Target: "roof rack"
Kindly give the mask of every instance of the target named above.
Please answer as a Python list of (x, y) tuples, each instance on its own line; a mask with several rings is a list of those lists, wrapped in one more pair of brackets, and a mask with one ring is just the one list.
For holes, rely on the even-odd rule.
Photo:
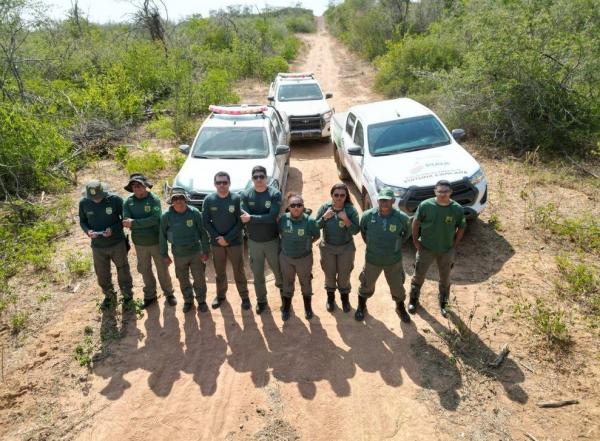
[(281, 72), (277, 74), (277, 77), (284, 78), (309, 78), (314, 79), (314, 73), (310, 72), (289, 73), (283, 73)]
[(215, 114), (236, 115), (259, 114), (268, 111), (268, 106), (264, 105), (242, 105), (228, 106), (210, 105), (208, 110)]

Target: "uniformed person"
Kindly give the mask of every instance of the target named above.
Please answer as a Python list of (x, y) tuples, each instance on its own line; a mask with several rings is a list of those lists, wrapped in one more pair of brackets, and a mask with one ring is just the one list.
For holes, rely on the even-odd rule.
[(363, 321), (367, 300), (374, 294), (376, 281), (383, 270), (393, 299), (396, 303), (396, 310), (403, 322), (410, 322), (410, 318), (404, 306), (405, 294), (404, 284), (405, 276), (402, 259), (402, 244), (409, 238), (411, 233), (409, 217), (394, 207), (394, 192), (388, 188), (382, 188), (378, 195), (378, 206), (364, 212), (361, 218), (360, 224), (361, 234), (366, 244), (366, 254), (364, 267), (359, 277), (360, 283), (358, 299), (359, 303), (355, 315), (355, 320)]
[(253, 274), (255, 291), (257, 298), (256, 313), (260, 314), (268, 307), (265, 277), (265, 260), (267, 261), (275, 278), (275, 286), (281, 289), (282, 285), (282, 277), (279, 262), (279, 239), (277, 222), (281, 206), (281, 193), (276, 189), (267, 185), (267, 176), (265, 167), (258, 165), (252, 169), (252, 177), (253, 187), (241, 193), (242, 222), (246, 225), (248, 240), (249, 263)]
[(412, 227), (413, 242), (417, 250), (415, 266), (415, 273), (412, 279), (409, 306), (409, 312), (416, 313), (419, 302), (420, 290), (427, 272), (433, 261), (437, 262), (439, 277), (439, 290), (438, 297), (440, 309), (443, 316), (447, 316), (447, 306), (451, 283), (450, 276), (455, 257), (455, 248), (463, 237), (466, 227), (466, 221), (463, 208), (450, 198), (452, 192), (450, 182), (441, 179), (435, 186), (435, 197), (422, 201), (419, 205), (415, 214)]
[(160, 220), (162, 212), (160, 198), (150, 191), (152, 185), (143, 174), (135, 173), (130, 176), (128, 184), (123, 188), (132, 194), (124, 201), (123, 218), (123, 227), (131, 229), (132, 239), (135, 247), (137, 260), (137, 270), (142, 276), (144, 284), (144, 298), (143, 309), (157, 301), (157, 289), (156, 280), (152, 268), (152, 261), (154, 261), (160, 285), (168, 302), (172, 303), (174, 299), (174, 290), (168, 268), (163, 258), (160, 254), (159, 241)]
[(278, 225), (281, 240), (280, 265), (283, 277), (282, 308), (282, 320), (286, 321), (289, 317), (291, 303), (294, 292), (295, 279), (297, 274), (300, 284), (304, 303), (306, 320), (314, 317), (311, 305), (312, 289), (312, 268), (313, 264), (312, 243), (319, 239), (320, 231), (315, 220), (305, 213), (303, 199), (299, 194), (290, 193), (287, 197), (289, 211), (280, 218)]
[(85, 195), (79, 202), (79, 215), (81, 228), (91, 239), (94, 267), (99, 285), (105, 296), (100, 308), (105, 309), (115, 306), (116, 302), (116, 294), (112, 283), (111, 268), (111, 261), (115, 264), (117, 271), (117, 278), (123, 301), (125, 306), (129, 305), (133, 299), (132, 287), (133, 283), (128, 262), (126, 241), (122, 224), (123, 200), (118, 195), (106, 192), (106, 184), (97, 181), (92, 181), (86, 184)]
[(353, 237), (360, 229), (358, 213), (351, 200), (348, 188), (345, 184), (340, 182), (334, 185), (330, 191), (332, 199), (321, 206), (317, 212), (316, 217), (317, 226), (323, 229), (323, 237), (319, 246), (321, 257), (320, 261), (325, 277), (325, 289), (327, 293), (326, 310), (332, 312), (335, 308), (335, 289), (339, 290), (341, 298), (343, 311), (346, 312), (350, 311), (349, 294), (351, 290), (350, 276), (354, 267), (355, 249)]
[(227, 286), (226, 263), (230, 261), (232, 266), (237, 289), (242, 301), (242, 309), (247, 310), (251, 308), (246, 277), (244, 270), (242, 224), (241, 217), (241, 204), (240, 195), (229, 192), (230, 182), (230, 175), (225, 172), (218, 172), (213, 179), (217, 191), (206, 197), (203, 203), (203, 220), (205, 228), (210, 237), (212, 248), (216, 277), (217, 293), (212, 303), (212, 308), (218, 308), (226, 298)]
[[(173, 263), (168, 253), (168, 243), (170, 243), (175, 266), (175, 271), (184, 299), (183, 313), (188, 312), (193, 306), (194, 293), (198, 304), (198, 309), (202, 312), (208, 312), (206, 301), (207, 288), (205, 274), (206, 263), (209, 257), (209, 246), (207, 233), (204, 228), (200, 211), (192, 206), (188, 205), (188, 197), (183, 190), (174, 189), (170, 197), (170, 208), (161, 216), (159, 242), (160, 252), (167, 266)], [(166, 297), (171, 305), (176, 305), (175, 297)], [(194, 284), (190, 283), (189, 275), (191, 271)]]

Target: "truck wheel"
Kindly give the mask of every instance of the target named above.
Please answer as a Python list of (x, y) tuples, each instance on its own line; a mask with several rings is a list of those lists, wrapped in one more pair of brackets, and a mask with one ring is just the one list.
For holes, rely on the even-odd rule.
[(335, 145), (334, 143), (334, 158), (339, 178), (342, 180), (347, 180), (351, 177), (350, 176), (347, 170), (342, 163), (339, 157), (339, 154)]
[(372, 206), (370, 198), (368, 192), (363, 188), (361, 196), (361, 204), (363, 211), (365, 211), (371, 208), (372, 208)]

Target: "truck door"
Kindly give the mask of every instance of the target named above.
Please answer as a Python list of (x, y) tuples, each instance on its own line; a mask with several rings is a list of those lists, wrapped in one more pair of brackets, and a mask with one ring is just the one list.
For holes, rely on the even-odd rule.
[(286, 155), (275, 155), (277, 145), (281, 144), (282, 138), (282, 134), (278, 134), (276, 129), (271, 120), (269, 124), (269, 129), (270, 139), (272, 146), (272, 153), (275, 164), (273, 174), (273, 178), (277, 180), (280, 186), (281, 190), (284, 183), (284, 171), (286, 159)]
[(347, 152), (348, 148), (352, 147), (353, 141), (352, 142), (353, 137), (354, 129), (356, 122), (356, 117), (353, 113), (349, 112), (346, 121), (345, 127), (343, 127), (342, 132), (340, 137), (342, 152), (342, 160), (346, 168), (350, 170), (351, 166), (351, 162), (350, 157)]
[[(362, 168), (363, 164), (364, 156), (353, 156), (348, 155), (350, 164), (348, 170), (357, 186), (362, 182)], [(362, 123), (357, 119), (355, 123), (354, 131), (351, 146), (354, 147), (360, 147), (364, 155), (364, 132)]]

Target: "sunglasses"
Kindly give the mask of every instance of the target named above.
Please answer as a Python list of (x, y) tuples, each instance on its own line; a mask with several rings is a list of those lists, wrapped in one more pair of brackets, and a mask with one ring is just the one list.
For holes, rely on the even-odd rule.
[(229, 181), (215, 181), (215, 185), (228, 185), (229, 183)]
[(186, 198), (183, 196), (175, 196), (170, 200), (175, 201), (185, 201)]
[(266, 176), (264, 174), (260, 174), (258, 175), (253, 175), (252, 178), (254, 180), (264, 180)]
[(288, 205), (290, 206), (288, 207), (293, 208), (300, 208), (304, 206), (304, 204), (300, 203), (293, 203)]
[(346, 196), (346, 194), (344, 193), (334, 193), (333, 196), (335, 198), (342, 198)]

